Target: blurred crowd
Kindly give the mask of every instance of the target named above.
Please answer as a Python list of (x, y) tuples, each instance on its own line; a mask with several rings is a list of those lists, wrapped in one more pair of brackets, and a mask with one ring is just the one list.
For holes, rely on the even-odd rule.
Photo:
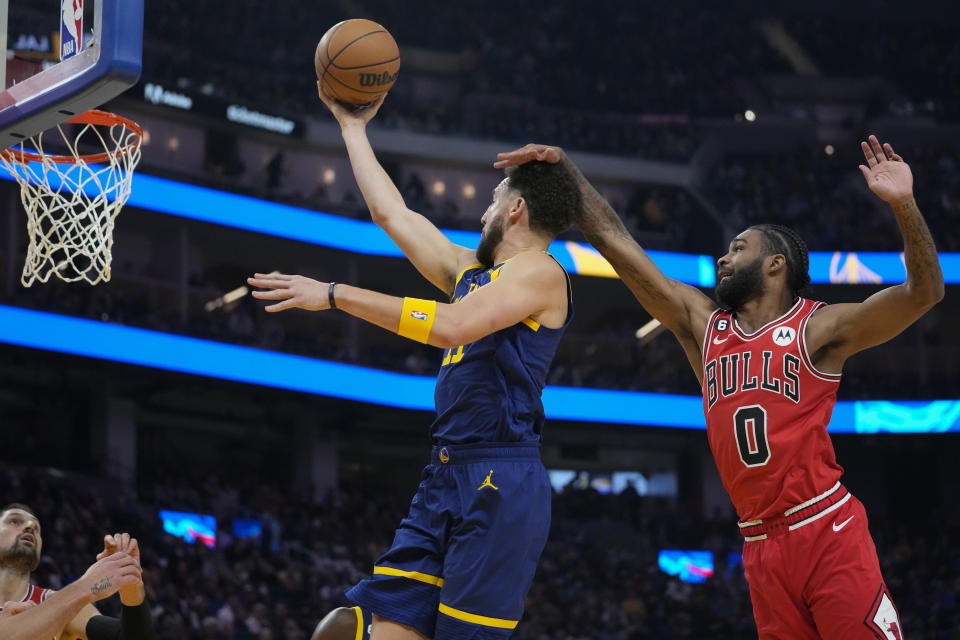
[[(791, 74), (789, 63), (768, 44), (756, 25), (777, 10), (764, 3), (742, 2), (716, 10), (695, 2), (632, 6), (630, 11), (607, 15), (593, 5), (528, 2), (499, 12), (476, 0), (451, 5), (435, 0), (418, 3), (416, 8), (378, 0), (339, 5), (293, 7), (281, 14), (272, 13), (267, 24), (257, 3), (192, 3), (176, 0), (161, 7), (148, 5), (145, 77), (173, 86), (258, 103), (293, 114), (317, 113), (312, 60), (316, 43), (327, 28), (347, 16), (369, 17), (387, 26), (403, 47), (417, 52), (403, 69), (381, 121), (388, 126), (440, 134), (512, 140), (545, 139), (570, 148), (669, 160), (688, 160), (696, 149), (697, 117), (731, 118), (757, 101), (756, 79), (765, 74)], [(868, 56), (821, 50), (822, 43), (859, 48), (863, 42), (843, 37), (846, 27), (825, 17), (811, 28), (801, 18), (786, 21), (801, 44), (812, 46), (824, 73), (874, 75), (889, 68), (906, 71), (905, 58), (894, 48), (878, 44)], [(920, 27), (908, 32), (910, 43), (897, 42), (904, 50), (921, 43), (929, 58), (957, 51), (948, 28), (932, 33)], [(930, 78), (940, 66), (931, 64), (924, 79), (944, 90), (943, 97), (957, 96), (947, 74)], [(917, 83), (917, 77), (904, 72), (895, 79)], [(855, 69), (846, 68), (849, 60), (857, 60)], [(200, 57), (197, 42), (205, 43)]]
[[(957, 70), (960, 66), (960, 41), (957, 37), (959, 15), (955, 4), (936, 2), (922, 2), (911, 5), (882, 1), (872, 3), (874, 11), (841, 3), (829, 12), (818, 11), (812, 7), (786, 15), (784, 25), (803, 45), (824, 74), (843, 77), (884, 77), (900, 91), (878, 98), (867, 115), (891, 114), (909, 116), (929, 116), (940, 122), (957, 122), (960, 118), (960, 83)], [(866, 39), (842, 37), (856, 32), (874, 35)]]
[[(648, 8), (598, 21), (593, 8), (531, 2), (497, 12), (474, 0), (453, 6), (433, 0), (418, 4), (415, 10), (383, 1), (353, 3), (349, 15), (369, 17), (386, 25), (402, 46), (422, 53), (406, 62), (382, 119), (384, 125), (431, 133), (513, 140), (532, 136), (553, 140), (571, 148), (671, 160), (688, 160), (695, 149), (692, 116), (703, 112), (731, 114), (741, 106), (736, 96), (722, 89), (721, 72), (756, 70), (767, 64), (756, 37), (729, 36), (716, 29), (718, 16), (698, 11), (695, 17), (679, 7)], [(265, 104), (292, 114), (316, 113), (319, 109), (313, 77), (313, 50), (325, 30), (346, 16), (338, 5), (292, 7), (281, 15), (271, 14), (268, 27), (252, 3), (192, 3), (176, 0), (173, 7), (148, 9), (145, 77), (172, 86)], [(691, 44), (682, 59), (666, 59), (660, 54), (677, 37)], [(196, 43), (203, 40), (205, 56), (197, 60)], [(662, 18), (672, 27), (664, 30), (657, 23)], [(225, 27), (211, 32), (210, 23)], [(432, 28), (422, 29), (426, 17)], [(659, 20), (649, 20), (654, 9)]]
[[(316, 505), (278, 481), (235, 474), (227, 481), (213, 474), (193, 483), (163, 478), (140, 479), (138, 495), (102, 481), (7, 467), (0, 474), (0, 501), (25, 501), (38, 512), (44, 531), (44, 558), (34, 576), (37, 585), (59, 588), (81, 575), (99, 550), (104, 532), (129, 531), (140, 540), (149, 599), (160, 640), (306, 640), (319, 620), (334, 606), (348, 605), (341, 591), (368, 574), (375, 558), (389, 545), (394, 529), (407, 508), (406, 499), (374, 491), (344, 491)], [(599, 495), (595, 490), (567, 488), (554, 496), (552, 532), (526, 603), (526, 613), (514, 637), (523, 640), (624, 640), (720, 637), (731, 640), (756, 638), (742, 566), (727, 559), (743, 546), (738, 530), (729, 518), (706, 519), (686, 512), (666, 500), (639, 496), (629, 488), (620, 495)], [(874, 520), (871, 526), (884, 572), (908, 636), (920, 640), (957, 640), (960, 636), (960, 551), (950, 541), (957, 533), (944, 525), (898, 524)], [(159, 508), (216, 515), (218, 524), (216, 548), (211, 549), (165, 534), (156, 513)], [(702, 584), (687, 584), (659, 570), (656, 557), (660, 549), (700, 549), (714, 552), (715, 574)], [(261, 537), (239, 541), (231, 536), (229, 522), (236, 517), (257, 519), (264, 524)], [(103, 603), (104, 613), (116, 615), (116, 599)]]
[[(327, 28), (346, 17), (367, 17), (384, 24), (410, 53), (383, 117), (384, 125), (438, 134), (510, 140), (547, 139), (569, 148), (666, 160), (688, 161), (696, 150), (703, 118), (731, 119), (758, 102), (767, 103), (762, 77), (796, 73), (787, 60), (765, 37), (761, 26), (776, 18), (825, 76), (886, 77), (898, 88), (895, 98), (879, 97), (868, 115), (927, 113), (942, 121), (955, 121), (960, 112), (956, 73), (958, 54), (955, 19), (948, 10), (904, 17), (902, 7), (886, 0), (874, 2), (875, 11), (865, 24), (863, 14), (825, 5), (818, 11), (748, 0), (713, 8), (690, 0), (668, 4), (635, 4), (625, 11), (573, 3), (528, 2), (495, 11), (479, 0), (452, 4), (431, 0), (411, 6), (381, 0), (296, 6), (267, 15), (256, 2), (193, 3), (175, 0), (159, 6), (147, 3), (145, 77), (173, 86), (257, 103), (293, 114), (317, 113), (312, 60), (316, 43)], [(896, 38), (849, 38), (850, 33), (865, 31), (896, 34)]]
[[(697, 149), (704, 119), (731, 119), (760, 103), (769, 112), (794, 109), (769, 96), (764, 78), (800, 75), (787, 45), (770, 38), (770, 25), (779, 25), (819, 75), (827, 77), (884, 78), (892, 86), (871, 98), (865, 116), (924, 115), (941, 122), (955, 122), (960, 115), (958, 11), (944, 2), (925, 11), (888, 0), (874, 0), (867, 14), (827, 1), (800, 5), (743, 0), (714, 7), (690, 0), (666, 4), (635, 3), (629, 9), (539, 0), (494, 10), (479, 0), (451, 3), (423, 0), (414, 7), (383, 0), (292, 5), (282, 12), (270, 11), (259, 1), (169, 2), (145, 4), (144, 79), (172, 88), (246, 102), (293, 116), (318, 113), (313, 61), (315, 46), (326, 29), (348, 17), (366, 17), (385, 24), (406, 52), (401, 74), (381, 121), (387, 126), (438, 134), (510, 140), (547, 139), (569, 148), (664, 160), (689, 161)], [(51, 14), (29, 3), (17, 3), (10, 14), (13, 34), (49, 34)], [(851, 38), (849, 33), (883, 33), (885, 37)]]
[[(887, 206), (868, 190), (855, 166), (864, 159), (857, 148), (826, 153), (824, 148), (803, 147), (787, 153), (756, 155), (731, 155), (718, 163), (709, 176), (707, 189), (711, 203), (722, 212), (732, 229), (742, 229), (752, 224), (774, 222), (794, 228), (814, 251), (903, 251), (903, 242), (895, 218)], [(960, 251), (960, 157), (953, 149), (916, 147), (897, 145), (897, 151), (910, 164), (915, 181), (915, 195), (940, 251)]]

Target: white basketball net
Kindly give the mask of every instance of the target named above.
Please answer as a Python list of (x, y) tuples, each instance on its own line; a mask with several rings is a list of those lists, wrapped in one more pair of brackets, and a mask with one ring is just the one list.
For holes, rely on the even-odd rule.
[[(94, 110), (67, 122), (76, 126), (77, 132), (73, 133), (58, 124), (59, 139), (51, 131), (38, 134), (1, 153), (0, 163), (19, 183), (22, 202), (26, 210), (29, 241), (21, 282), (27, 288), (35, 281), (47, 282), (52, 274), (67, 282), (84, 280), (92, 284), (110, 280), (114, 223), (117, 215), (130, 196), (133, 172), (141, 156), (140, 145), (142, 132), (136, 123)], [(44, 153), (44, 134), (54, 137), (49, 146), (66, 147), (64, 156)], [(96, 146), (94, 153), (80, 154), (80, 146)]]

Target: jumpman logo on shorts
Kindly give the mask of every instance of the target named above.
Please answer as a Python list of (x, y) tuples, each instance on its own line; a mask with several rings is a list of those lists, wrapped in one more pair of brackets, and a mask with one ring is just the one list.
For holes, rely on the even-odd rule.
[(488, 487), (498, 491), (500, 489), (491, 482), (493, 470), (490, 470), (482, 484), (478, 487), (478, 491), (482, 490), (483, 488)]

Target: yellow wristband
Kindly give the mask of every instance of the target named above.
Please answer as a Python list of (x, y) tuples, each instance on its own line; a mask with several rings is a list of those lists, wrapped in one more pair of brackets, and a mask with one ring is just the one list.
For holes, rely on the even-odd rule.
[(420, 299), (406, 297), (403, 302), (403, 306), (399, 323), (398, 334), (422, 343), (427, 343), (436, 315), (437, 301)]

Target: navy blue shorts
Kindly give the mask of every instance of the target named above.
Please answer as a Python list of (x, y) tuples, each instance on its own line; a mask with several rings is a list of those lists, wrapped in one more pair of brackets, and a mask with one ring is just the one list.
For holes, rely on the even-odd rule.
[(524, 601), (550, 529), (551, 487), (540, 458), (539, 445), (435, 446), (406, 518), (402, 521), (390, 549), (376, 561), (372, 579), (365, 580), (345, 592), (351, 601), (383, 618), (412, 627), (433, 640), (509, 638), (522, 616)]

